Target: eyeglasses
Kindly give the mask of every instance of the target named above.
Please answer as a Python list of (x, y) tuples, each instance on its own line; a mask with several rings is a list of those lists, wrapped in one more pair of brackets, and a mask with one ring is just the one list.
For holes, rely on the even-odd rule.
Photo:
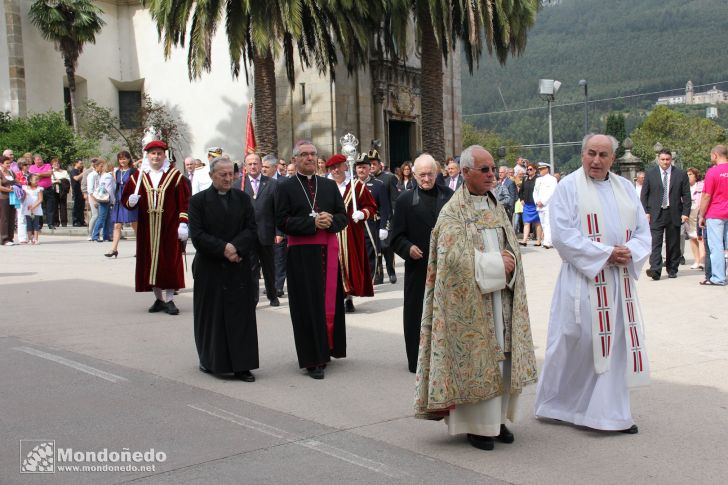
[(527, 172), (533, 172), (534, 170), (533, 168), (529, 168), (528, 167)]
[(489, 173), (491, 172), (495, 174), (496, 173), (496, 169), (493, 165), (493, 167), (489, 166), (483, 166), (481, 167), (469, 167), (470, 169), (479, 171), (482, 173)]

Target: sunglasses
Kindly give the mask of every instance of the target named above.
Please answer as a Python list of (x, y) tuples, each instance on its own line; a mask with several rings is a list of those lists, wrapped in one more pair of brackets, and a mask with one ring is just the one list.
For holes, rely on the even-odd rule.
[(533, 172), (534, 170), (533, 168), (529, 168), (528, 167), (527, 172)]
[(477, 167), (470, 167), (470, 169), (479, 171), (485, 174), (491, 172), (496, 173), (496, 169), (495, 167), (485, 166), (484, 166), (476, 168)]

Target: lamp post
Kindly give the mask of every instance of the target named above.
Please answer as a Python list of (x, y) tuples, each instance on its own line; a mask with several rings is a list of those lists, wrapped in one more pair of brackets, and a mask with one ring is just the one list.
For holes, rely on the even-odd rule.
[(548, 102), (548, 116), (549, 138), (549, 152), (550, 156), (549, 161), (551, 169), (551, 173), (554, 173), (555, 168), (554, 163), (553, 129), (552, 124), (552, 104), (561, 85), (561, 82), (549, 79), (539, 79), (539, 95)]
[(584, 91), (585, 100), (584, 101), (584, 135), (586, 136), (588, 133), (588, 84), (586, 80), (582, 78), (578, 84), (583, 87)]

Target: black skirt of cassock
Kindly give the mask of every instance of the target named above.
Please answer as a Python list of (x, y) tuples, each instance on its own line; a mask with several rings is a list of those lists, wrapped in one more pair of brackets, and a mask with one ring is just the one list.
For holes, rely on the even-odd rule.
[(314, 367), (330, 362), (330, 357), (341, 358), (346, 357), (346, 340), (343, 284), (337, 260), (337, 290), (333, 337), (333, 349), (329, 349), (328, 337), (326, 327), (324, 292), (325, 284), (325, 247), (317, 245), (288, 246), (287, 269), (289, 303), (295, 343), (300, 368)]
[(403, 309), (403, 321), (406, 350), (409, 370), (415, 373), (417, 364), (420, 337), (421, 321), (425, 289), (428, 259), (423, 258), (419, 260), (405, 262), (404, 300)]
[(197, 257), (193, 263), (194, 286), (193, 307), (195, 340), (201, 365), (214, 374), (221, 374), (255, 369), (259, 367), (256, 314), (253, 293), (250, 288), (250, 268), (248, 262), (233, 264), (222, 262), (201, 260)]

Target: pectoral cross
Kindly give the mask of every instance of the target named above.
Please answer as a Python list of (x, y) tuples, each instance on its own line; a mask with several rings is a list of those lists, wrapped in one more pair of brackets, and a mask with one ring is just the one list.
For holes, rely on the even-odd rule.
[(310, 214), (308, 215), (315, 218), (316, 216), (317, 218), (318, 213), (313, 210), (312, 210)]

